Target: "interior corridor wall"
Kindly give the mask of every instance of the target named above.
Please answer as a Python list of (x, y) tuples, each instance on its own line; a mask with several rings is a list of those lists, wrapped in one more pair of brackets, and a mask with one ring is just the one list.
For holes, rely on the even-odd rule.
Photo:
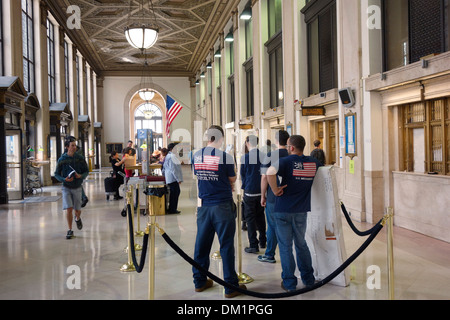
[[(125, 77), (105, 76), (103, 83), (103, 102), (102, 109), (99, 115), (103, 124), (103, 130), (102, 143), (104, 148), (106, 143), (125, 143), (133, 137), (129, 136), (130, 128), (129, 105), (130, 100), (136, 92), (140, 89), (141, 77)], [(164, 98), (169, 95), (183, 106), (183, 109), (171, 125), (172, 131), (178, 129), (185, 129), (187, 137), (182, 139), (188, 139), (193, 131), (192, 128), (192, 116), (191, 111), (195, 109), (191, 106), (191, 91), (189, 78), (184, 77), (153, 77), (152, 79), (155, 86), (153, 89), (160, 91)], [(102, 154), (102, 166), (106, 167), (110, 166), (109, 159), (109, 154)], [(179, 137), (172, 137), (173, 141), (178, 141)]]

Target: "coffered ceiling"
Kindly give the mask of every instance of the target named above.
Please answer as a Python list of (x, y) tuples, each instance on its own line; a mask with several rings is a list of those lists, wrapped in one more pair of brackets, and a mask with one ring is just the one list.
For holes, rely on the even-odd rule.
[[(149, 63), (151, 72), (155, 75), (178, 76), (194, 76), (203, 63), (225, 25), (230, 20), (232, 10), (236, 8), (240, 0), (153, 0), (154, 11), (160, 31), (158, 43), (143, 54), (137, 49), (130, 46), (125, 38), (124, 31), (129, 22), (130, 9), (133, 17), (139, 10), (140, 0), (116, 0), (45, 0), (46, 4), (61, 26), (65, 24), (72, 13), (67, 13), (67, 9), (71, 4), (79, 7), (81, 11), (81, 29), (74, 29), (64, 28), (81, 53), (86, 57), (90, 65), (101, 75), (135, 75), (142, 71), (146, 56)], [(150, 14), (148, 7), (149, 0), (144, 0), (144, 10)]]

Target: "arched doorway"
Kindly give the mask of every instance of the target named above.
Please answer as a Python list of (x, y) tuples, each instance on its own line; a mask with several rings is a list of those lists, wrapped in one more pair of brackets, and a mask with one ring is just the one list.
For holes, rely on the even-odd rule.
[(159, 107), (155, 104), (151, 102), (144, 102), (137, 108), (134, 114), (134, 122), (135, 134), (137, 134), (137, 131), (141, 129), (151, 129), (153, 133), (153, 151), (163, 146), (163, 117), (162, 112)]
[[(129, 122), (130, 136), (135, 143), (138, 143), (137, 138), (137, 132), (141, 129), (151, 129), (153, 132), (153, 150), (165, 146), (167, 137), (163, 134), (166, 123), (166, 101), (163, 95), (157, 90), (150, 88), (148, 89), (155, 92), (154, 97), (149, 101), (144, 100), (140, 97), (139, 92), (142, 88), (139, 88), (131, 97), (129, 101)], [(135, 147), (139, 149), (139, 146)]]

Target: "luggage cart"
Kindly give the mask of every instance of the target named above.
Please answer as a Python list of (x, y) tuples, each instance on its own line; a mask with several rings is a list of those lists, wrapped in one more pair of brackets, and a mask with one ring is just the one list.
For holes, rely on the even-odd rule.
[(29, 158), (27, 159), (26, 160), (26, 179), (25, 183), (24, 194), (25, 196), (30, 195), (37, 194), (38, 190), (42, 193), (43, 192), (42, 185), (40, 177), (40, 168), (37, 166), (33, 165), (33, 160), (35, 159)]

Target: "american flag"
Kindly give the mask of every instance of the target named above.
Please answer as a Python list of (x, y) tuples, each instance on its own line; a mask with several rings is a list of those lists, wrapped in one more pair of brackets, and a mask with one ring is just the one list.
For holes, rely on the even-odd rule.
[(293, 176), (296, 177), (300, 177), (311, 178), (315, 177), (317, 169), (316, 163), (296, 163), (294, 166), (293, 172)]
[(199, 171), (203, 170), (210, 171), (218, 171), (219, 169), (220, 157), (216, 156), (204, 156), (203, 163), (195, 163), (195, 170)]
[(171, 97), (167, 95), (167, 105), (166, 103), (167, 111), (167, 118), (166, 133), (167, 137), (170, 137), (170, 127), (174, 119), (176, 118), (183, 108), (182, 106)]

